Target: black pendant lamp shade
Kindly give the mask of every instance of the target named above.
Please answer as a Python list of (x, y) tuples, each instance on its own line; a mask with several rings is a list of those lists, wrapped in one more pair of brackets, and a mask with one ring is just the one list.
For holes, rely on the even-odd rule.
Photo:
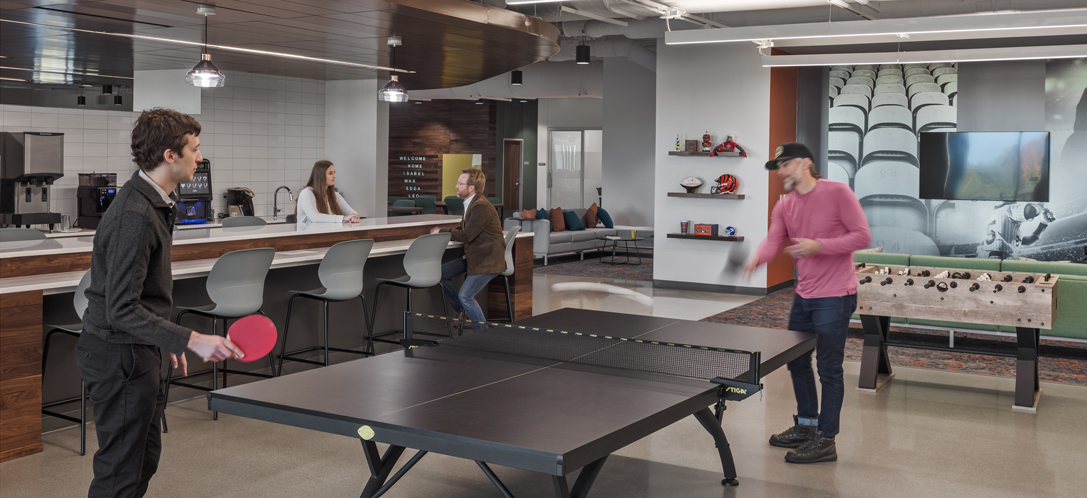
[(523, 84), (523, 75), (522, 71), (518, 70), (513, 70), (511, 73), (511, 85), (515, 85), (519, 86)]
[(197, 10), (205, 15), (205, 46), (200, 60), (186, 75), (186, 83), (201, 88), (206, 88), (223, 87), (225, 84), (225, 75), (211, 62), (211, 58), (207, 50), (208, 12)]
[(589, 64), (590, 58), (590, 47), (587, 45), (578, 45), (576, 48), (576, 64)]
[(123, 99), (121, 95), (115, 95), (114, 98), (114, 105), (118, 106), (123, 105)]
[(77, 97), (77, 106), (86, 106), (86, 97), (81, 95)]

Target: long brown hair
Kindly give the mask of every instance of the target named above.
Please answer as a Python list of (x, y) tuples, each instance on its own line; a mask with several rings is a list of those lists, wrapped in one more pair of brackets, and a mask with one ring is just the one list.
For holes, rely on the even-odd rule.
[(333, 162), (326, 160), (318, 160), (314, 165), (309, 179), (305, 187), (312, 187), (315, 194), (318, 211), (324, 214), (331, 214), (342, 215), (340, 208), (336, 199), (336, 190), (334, 186), (325, 184), (326, 175), (328, 168), (333, 166)]

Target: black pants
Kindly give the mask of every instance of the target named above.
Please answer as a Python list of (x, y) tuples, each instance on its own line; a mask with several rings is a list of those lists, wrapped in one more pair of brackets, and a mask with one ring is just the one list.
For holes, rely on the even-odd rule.
[(93, 405), (94, 420), (99, 446), (93, 461), (94, 478), (90, 487), (88, 497), (142, 497), (146, 493), (149, 481), (158, 468), (161, 446), (160, 416), (164, 395), (161, 368), (162, 354), (156, 346), (113, 344), (83, 333), (77, 344), (77, 366), (87, 386)]

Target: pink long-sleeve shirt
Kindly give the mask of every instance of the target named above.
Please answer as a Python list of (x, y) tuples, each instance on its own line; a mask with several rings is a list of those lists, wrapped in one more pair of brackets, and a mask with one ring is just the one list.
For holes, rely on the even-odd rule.
[(792, 244), (792, 239), (799, 238), (813, 239), (821, 243), (821, 250), (816, 254), (795, 260), (797, 275), (796, 293), (803, 298), (816, 298), (845, 296), (856, 292), (857, 284), (853, 268), (852, 255), (854, 251), (868, 246), (871, 242), (871, 234), (866, 217), (854, 192), (844, 183), (820, 178), (812, 190), (802, 195), (794, 191), (786, 195), (774, 208), (767, 237), (759, 244), (756, 255), (760, 264), (768, 263), (776, 256), (784, 244)]

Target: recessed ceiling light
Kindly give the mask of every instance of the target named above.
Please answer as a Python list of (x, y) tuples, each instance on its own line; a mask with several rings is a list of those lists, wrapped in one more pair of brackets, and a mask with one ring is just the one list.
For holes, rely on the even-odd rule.
[[(134, 79), (131, 77), (110, 75), (91, 73), (60, 71), (55, 71), (39, 69), (34, 69), (0, 66), (0, 69), (11, 70), (57, 74), (75, 75), (106, 78), (115, 79)], [(90, 85), (83, 85), (89, 87)]]

